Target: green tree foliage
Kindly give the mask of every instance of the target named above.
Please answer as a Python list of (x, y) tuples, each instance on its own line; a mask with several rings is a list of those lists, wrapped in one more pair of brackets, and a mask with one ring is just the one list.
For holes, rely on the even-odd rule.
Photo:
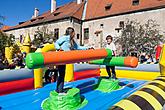
[(34, 40), (33, 38), (32, 44), (37, 47), (39, 47), (43, 45), (44, 44), (49, 43), (53, 43), (56, 39), (53, 34), (53, 32), (49, 32), (48, 29), (48, 28), (45, 24), (42, 28), (38, 28), (36, 32), (35, 33)]
[(150, 54), (154, 53), (154, 47), (159, 44), (159, 43), (164, 41), (164, 37), (160, 34), (159, 26), (156, 21), (149, 19), (145, 24), (141, 24), (136, 20), (129, 20), (125, 21), (124, 27), (123, 27), (122, 31), (121, 36), (117, 37), (116, 42), (122, 45), (123, 53), (125, 55), (129, 55), (129, 53), (135, 51), (139, 53), (144, 52), (146, 52)]
[(9, 36), (4, 33), (0, 31), (0, 51), (1, 55), (4, 55), (6, 45), (7, 46), (12, 46), (14, 44), (15, 40), (15, 36), (11, 34), (10, 36), (9, 34)]
[(3, 25), (3, 22), (2, 22), (5, 18), (5, 17), (0, 15), (0, 29)]

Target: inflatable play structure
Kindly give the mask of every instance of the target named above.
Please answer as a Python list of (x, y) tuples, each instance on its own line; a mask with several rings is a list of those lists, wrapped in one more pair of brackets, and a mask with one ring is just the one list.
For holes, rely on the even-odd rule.
[[(27, 74), (27, 78), (35, 77), (34, 78), (38, 84), (35, 84), (35, 80), (33, 83), (38, 89), (34, 90), (30, 90), (22, 92), (0, 96), (0, 109), (5, 110), (20, 110), (23, 108), (26, 110), (41, 110), (39, 109), (48, 110), (60, 110), (64, 109), (73, 110), (77, 109), (86, 110), (108, 110), (106, 109), (115, 110), (162, 110), (165, 103), (165, 53), (165, 44), (162, 49), (159, 65), (154, 64), (152, 65), (137, 65), (138, 63), (137, 59), (133, 57), (112, 57), (110, 50), (103, 49), (95, 50), (74, 51), (62, 52), (42, 52), (30, 53), (25, 60), (29, 60), (26, 63), (29, 68), (39, 71), (38, 73), (34, 71), (34, 76), (31, 74)], [(66, 94), (59, 94), (55, 92), (56, 83), (52, 83), (44, 86), (40, 76), (43, 74), (42, 69), (45, 66), (64, 64), (68, 64), (68, 69), (69, 73), (66, 73), (65, 81), (68, 81), (65, 84)], [(116, 72), (118, 79), (119, 80), (107, 79), (103, 77), (108, 75), (105, 70), (105, 65), (113, 65), (118, 66)], [(76, 63), (82, 61), (87, 61), (91, 64), (69, 64), (70, 63)], [(13, 79), (3, 77), (3, 81), (9, 81)], [(11, 78), (19, 80), (19, 78), (13, 78), (11, 75)], [(54, 46), (51, 43), (48, 47)], [(127, 68), (130, 67), (137, 67), (138, 68)], [(49, 48), (45, 50), (53, 50)], [(70, 56), (74, 54), (76, 56)], [(69, 56), (68, 58), (65, 56)], [(21, 72), (18, 73), (21, 74)]]
[[(82, 61), (84, 61), (95, 60), (90, 62), (95, 64), (113, 66), (111, 65), (118, 66), (123, 66), (132, 67), (136, 67), (138, 63), (138, 59), (134, 57), (125, 57), (127, 58), (121, 57), (112, 57), (112, 51), (108, 49), (99, 49), (95, 50), (84, 50), (66, 51), (52, 52), (32, 53), (28, 54), (26, 58), (26, 64), (28, 68), (34, 69), (38, 68), (42, 68), (45, 66), (54, 65), (58, 65), (74, 63)], [(62, 96), (57, 93), (58, 92), (52, 91), (50, 94), (50, 98), (46, 99), (42, 104), (42, 108), (45, 110), (62, 109), (64, 109), (64, 107), (72, 109), (78, 109), (82, 104), (84, 105), (86, 99), (84, 97), (83, 102), (80, 95), (80, 90), (76, 88), (72, 88), (74, 89), (69, 89), (66, 96)], [(101, 80), (99, 81), (98, 90), (108, 92), (112, 91), (114, 89), (114, 90), (119, 88), (118, 81), (114, 81), (108, 80), (104, 79), (106, 80)], [(106, 85), (105, 86), (110, 89), (106, 89), (104, 86)], [(97, 60), (95, 59), (99, 59), (102, 58), (101, 60)], [(117, 85), (116, 86), (112, 86), (113, 85)], [(112, 89), (111, 87), (112, 87), (114, 88)], [(58, 103), (53, 103), (56, 102)]]
[[(25, 36), (22, 44), (20, 41), (17, 41), (16, 44), (18, 45), (19, 49), (22, 53), (25, 52), (28, 54), (29, 52), (30, 54), (31, 48), (31, 39), (29, 34), (27, 32), (26, 38)], [(5, 56), (7, 59), (10, 64), (12, 61), (13, 55), (14, 47), (7, 45), (6, 44), (5, 51)]]
[[(27, 55), (26, 60), (26, 64), (28, 68), (34, 69), (34, 76), (36, 80), (35, 83), (35, 88), (41, 88), (43, 85), (43, 79), (42, 81), (43, 72), (42, 68), (45, 66), (52, 65), (68, 64), (66, 67), (66, 74), (65, 81), (69, 82), (71, 81), (75, 81), (72, 79), (76, 79), (73, 77), (78, 77), (81, 75), (77, 76), (73, 75), (74, 73), (73, 68), (74, 68), (73, 64), (69, 64), (72, 63), (84, 61), (88, 61), (94, 59), (105, 58), (106, 56), (108, 60), (110, 58), (112, 57), (112, 53), (111, 50), (106, 49), (90, 50), (82, 50), (65, 52), (61, 51), (62, 52), (53, 52), (55, 51), (49, 52), (43, 52), (44, 51), (52, 50), (54, 49), (54, 45), (53, 44), (49, 44), (42, 48), (46, 50), (41, 50), (42, 52), (41, 52), (31, 53)], [(125, 57), (127, 58), (122, 57), (116, 58), (115, 57), (111, 59), (113, 65), (119, 66), (136, 67), (137, 65), (138, 60), (136, 58), (132, 57)], [(98, 76), (98, 72), (101, 70), (99, 69), (95, 70), (87, 70), (92, 74), (87, 75), (82, 73), (82, 77), (94, 77), (94, 73), (97, 77)], [(119, 60), (121, 61), (116, 61)], [(76, 72), (75, 74), (77, 74)], [(81, 77), (80, 79), (82, 79)], [(46, 49), (47, 48), (49, 49)], [(68, 57), (65, 57), (66, 56)]]

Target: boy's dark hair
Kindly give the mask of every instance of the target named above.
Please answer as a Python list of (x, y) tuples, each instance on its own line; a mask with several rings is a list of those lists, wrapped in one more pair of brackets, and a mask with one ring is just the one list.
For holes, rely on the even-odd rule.
[(74, 32), (74, 28), (70, 27), (69, 26), (66, 30), (65, 35), (71, 35), (72, 32)]
[(110, 35), (109, 34), (106, 38), (106, 40), (110, 39), (113, 40), (113, 37)]

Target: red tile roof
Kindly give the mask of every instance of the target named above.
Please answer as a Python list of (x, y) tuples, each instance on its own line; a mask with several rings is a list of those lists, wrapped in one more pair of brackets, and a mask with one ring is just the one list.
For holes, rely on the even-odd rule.
[[(120, 14), (128, 12), (141, 10), (143, 9), (152, 8), (160, 6), (165, 6), (165, 0), (139, 0), (139, 5), (133, 6), (132, 3), (133, 0), (88, 0), (87, 8), (86, 13), (86, 20), (98, 18), (102, 17), (107, 16), (113, 15)], [(107, 4), (112, 4), (111, 8), (110, 9), (110, 10), (105, 11), (105, 6), (109, 5)]]
[(83, 11), (84, 3), (78, 4), (76, 2), (72, 2), (70, 3), (69, 3), (63, 6), (57, 8), (56, 11), (55, 10), (52, 14), (50, 11), (48, 11), (37, 17), (20, 24), (12, 27), (4, 31), (15, 29), (24, 27), (32, 25), (36, 25), (41, 23), (48, 22), (61, 19), (69, 17), (74, 17), (81, 20)]
[(3, 26), (2, 27), (1, 29), (0, 27), (1, 32), (2, 31), (6, 30), (10, 28), (10, 26), (5, 25)]
[[(86, 13), (85, 20), (97, 19), (98, 18), (109, 16), (126, 13), (130, 12), (154, 8), (163, 6), (164, 8), (165, 6), (165, 0), (138, 0), (140, 1), (139, 5), (133, 6), (132, 4), (132, 0), (88, 0)], [(10, 28), (5, 30), (5, 31), (15, 29), (24, 27), (29, 26), (36, 25), (41, 23), (48, 22), (56, 20), (63, 19), (69, 17), (74, 17), (80, 20), (82, 19), (82, 17), (84, 6), (84, 2), (80, 4), (77, 4), (76, 2), (72, 2), (60, 7), (59, 7), (52, 13), (49, 11), (48, 11), (37, 17), (27, 21), (21, 24), (11, 27)], [(108, 10), (105, 9), (106, 5), (107, 7), (109, 4), (110, 9)], [(110, 6), (111, 4), (111, 8)]]

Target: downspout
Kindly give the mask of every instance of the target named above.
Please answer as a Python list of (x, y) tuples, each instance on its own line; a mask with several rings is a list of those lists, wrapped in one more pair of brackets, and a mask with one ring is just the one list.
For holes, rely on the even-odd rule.
[(89, 0), (85, 0), (84, 5), (83, 15), (82, 16), (82, 20), (85, 20), (86, 13), (87, 7), (87, 1)]
[(85, 0), (84, 4), (84, 8), (82, 16), (81, 27), (81, 32), (80, 30), (81, 34), (80, 44), (83, 45), (84, 45), (84, 37), (82, 36), (83, 34), (83, 23), (85, 19), (86, 15), (87, 5), (88, 0)]

